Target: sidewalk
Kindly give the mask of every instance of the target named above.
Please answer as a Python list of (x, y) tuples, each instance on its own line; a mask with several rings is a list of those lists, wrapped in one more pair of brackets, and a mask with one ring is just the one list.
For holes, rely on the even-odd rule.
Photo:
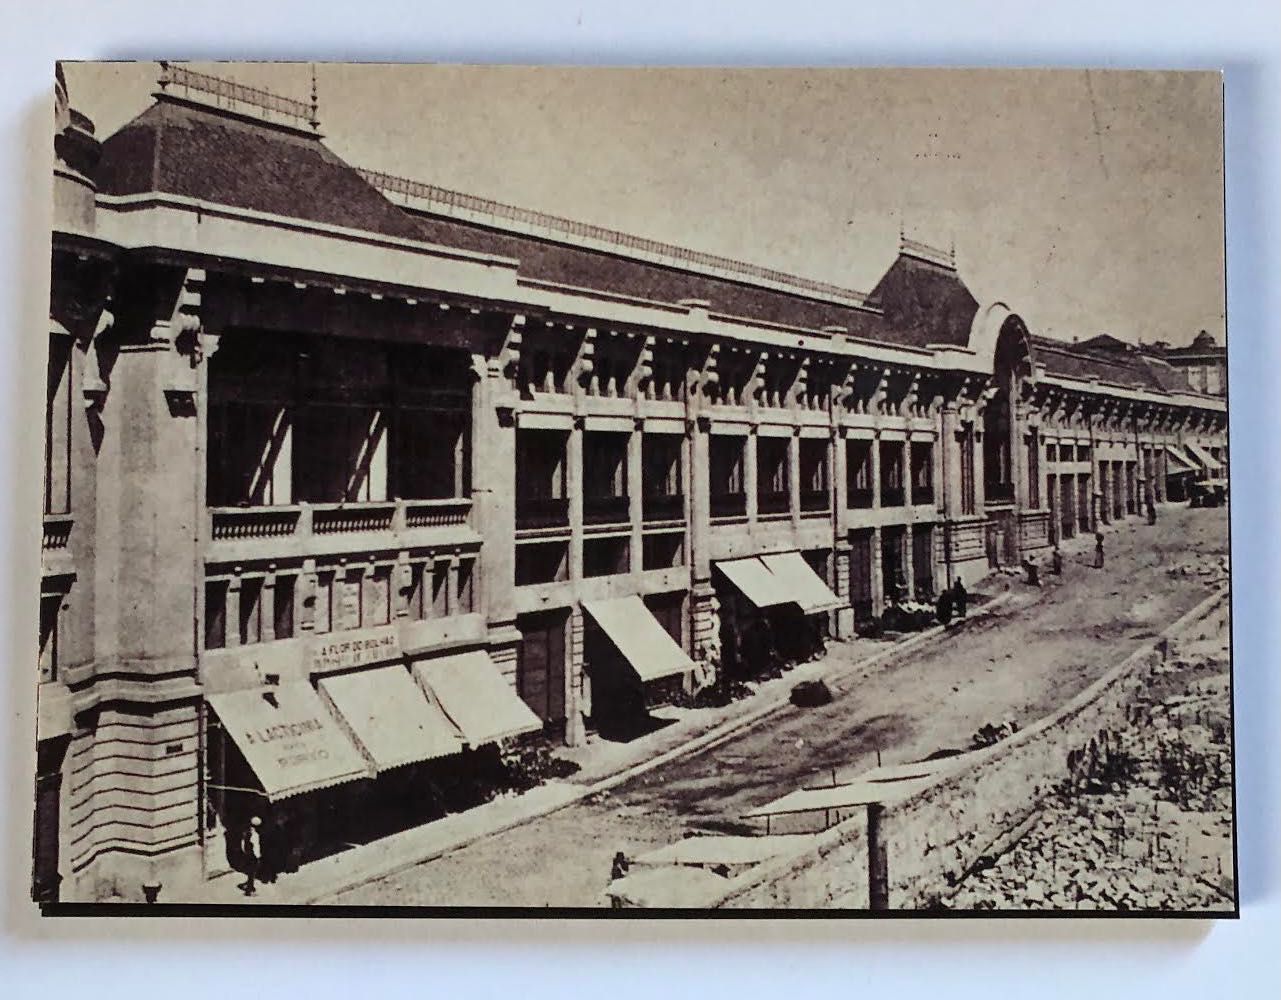
[[(581, 770), (570, 778), (552, 781), (523, 793), (510, 793), (482, 805), (314, 862), (272, 884), (260, 885), (253, 897), (245, 897), (238, 887), (244, 876), (232, 871), (205, 884), (202, 902), (289, 905), (319, 903), (354, 887), (386, 877), (460, 849), (476, 841), (538, 819), (588, 797), (610, 789), (652, 769), (719, 744), (790, 706), (790, 690), (800, 681), (822, 679), (832, 686), (864, 676), (947, 632), (941, 625), (889, 641), (858, 638), (832, 642), (824, 658), (798, 666), (779, 677), (759, 683), (751, 695), (722, 707), (698, 709), (656, 708), (654, 717), (673, 720), (664, 728), (625, 744), (596, 739), (581, 747), (558, 749), (557, 756), (578, 763)], [(1013, 601), (1014, 594), (1006, 590), (972, 610), (967, 621), (983, 620)], [(1022, 606), (1038, 599), (1032, 591), (1013, 603)]]

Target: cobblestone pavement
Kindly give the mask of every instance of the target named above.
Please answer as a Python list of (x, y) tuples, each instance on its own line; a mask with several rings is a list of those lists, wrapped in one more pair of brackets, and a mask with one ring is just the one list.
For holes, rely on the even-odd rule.
[[(1135, 518), (1108, 533), (1107, 568), (1094, 571), (1088, 551), (1069, 552), (1063, 578), (1045, 577), (1040, 592), (1006, 577), (996, 583), (1026, 592), (988, 620), (980, 620), (899, 660), (850, 674), (835, 686), (833, 703), (819, 708), (790, 708), (720, 744), (653, 769), (605, 793), (415, 867), (343, 892), (332, 903), (440, 906), (601, 906), (615, 851), (635, 855), (677, 840), (688, 830), (735, 830), (744, 811), (793, 789), (802, 780), (835, 769), (853, 774), (874, 765), (878, 752), (884, 763), (909, 762), (944, 748), (964, 748), (979, 726), (1010, 720), (1026, 725), (1066, 701), (1200, 600), (1218, 583), (1214, 575), (1200, 571), (1227, 551), (1227, 520), (1223, 511), (1167, 508), (1154, 528)], [(834, 643), (829, 658), (852, 657), (849, 648)]]

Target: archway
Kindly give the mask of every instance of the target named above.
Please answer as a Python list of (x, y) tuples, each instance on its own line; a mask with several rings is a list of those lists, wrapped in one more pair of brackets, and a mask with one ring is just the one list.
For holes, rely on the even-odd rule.
[(1027, 494), (1025, 479), (1029, 470), (1019, 468), (1022, 433), (1019, 406), (1024, 382), (1032, 377), (1031, 349), (1026, 326), (1017, 315), (1007, 314), (1001, 324), (993, 346), (993, 385), (983, 413), (984, 494), (989, 517), (988, 560), (993, 564), (1016, 562), (1020, 554), (1019, 509), (1026, 504)]

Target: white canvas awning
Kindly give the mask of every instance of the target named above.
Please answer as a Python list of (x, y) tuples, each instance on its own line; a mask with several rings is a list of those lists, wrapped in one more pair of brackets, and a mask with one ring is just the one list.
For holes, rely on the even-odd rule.
[(793, 551), (762, 556), (762, 562), (781, 583), (784, 589), (805, 614), (813, 614), (834, 610), (845, 604), (812, 569), (799, 552)]
[(1196, 463), (1186, 452), (1174, 445), (1165, 445), (1165, 452), (1171, 464), (1167, 464), (1166, 475), (1177, 475), (1196, 471)]
[(1207, 472), (1213, 475), (1222, 470), (1222, 464), (1206, 450), (1197, 444), (1188, 442), (1183, 446)]
[(755, 607), (763, 609), (794, 603), (795, 599), (761, 560), (758, 556), (716, 562), (716, 566)]
[(268, 799), (273, 801), (371, 776), (368, 764), (307, 682), (294, 682), (271, 687), (208, 695), (206, 699), (217, 715), (225, 732), (231, 737), (263, 787)]
[(414, 677), (450, 720), (470, 746), (475, 747), (543, 729), (542, 722), (503, 677), (485, 652), (475, 651), (414, 663), (412, 670)]
[(660, 624), (637, 595), (618, 599), (583, 602), (583, 607), (602, 629), (642, 680), (647, 682), (695, 670), (695, 664)]
[(365, 755), (379, 772), (412, 763), (449, 756), (462, 751), (462, 739), (443, 712), (426, 697), (405, 668), (398, 664), (385, 667), (326, 677), (319, 682), (319, 688)]

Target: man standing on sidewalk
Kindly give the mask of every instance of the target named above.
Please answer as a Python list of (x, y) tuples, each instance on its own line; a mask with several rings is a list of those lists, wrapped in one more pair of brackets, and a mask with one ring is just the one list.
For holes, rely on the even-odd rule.
[(245, 831), (242, 843), (242, 854), (246, 879), (240, 886), (246, 896), (255, 896), (255, 879), (261, 877), (260, 871), (263, 857), (261, 833), (262, 820), (259, 816), (253, 815)]
[(959, 574), (956, 578), (952, 588), (952, 606), (958, 619), (965, 619), (966, 613), (968, 594)]
[(1096, 528), (1095, 537), (1095, 554), (1094, 567), (1100, 569), (1104, 567), (1104, 536), (1102, 530)]

